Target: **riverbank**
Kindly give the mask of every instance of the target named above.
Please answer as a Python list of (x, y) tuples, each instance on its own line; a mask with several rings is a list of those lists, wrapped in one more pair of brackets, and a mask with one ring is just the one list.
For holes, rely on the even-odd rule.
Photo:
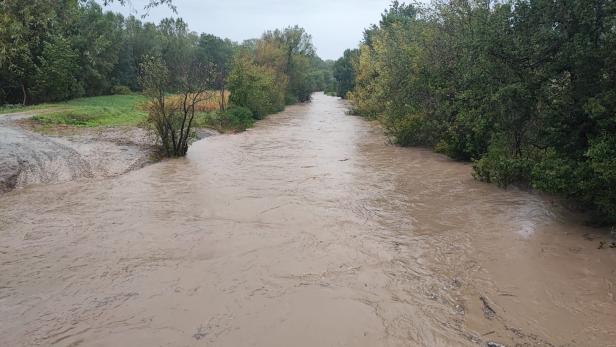
[[(81, 98), (59, 103), (37, 105), (25, 107), (8, 107), (0, 108), (0, 193), (34, 184), (55, 184), (85, 178), (103, 178), (117, 176), (160, 160), (156, 137), (143, 127), (147, 115), (141, 106), (146, 100), (142, 95), (115, 95)], [(198, 114), (199, 128), (195, 129), (196, 138), (200, 139), (219, 134), (214, 130), (206, 128), (205, 114)], [(210, 106), (204, 105), (204, 110)]]
[(145, 121), (146, 113), (141, 106), (147, 99), (143, 96), (138, 94), (112, 95), (79, 98), (57, 103), (47, 103), (28, 106), (22, 106), (0, 107), (0, 115), (21, 113), (30, 114), (39, 126), (38, 129), (42, 130), (46, 127), (52, 128), (58, 126), (93, 127), (99, 127), (137, 126)]
[(113, 177), (144, 166), (157, 160), (157, 148), (153, 140), (144, 129), (133, 127), (82, 128), (69, 126), (43, 126), (29, 119), (39, 113), (32, 111), (27, 113), (20, 113), (0, 116), (0, 193), (34, 184), (49, 184), (65, 182), (85, 178), (96, 178)]

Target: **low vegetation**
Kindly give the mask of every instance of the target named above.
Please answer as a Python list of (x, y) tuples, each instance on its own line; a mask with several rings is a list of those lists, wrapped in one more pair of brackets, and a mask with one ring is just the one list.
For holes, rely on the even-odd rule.
[(222, 133), (234, 133), (243, 131), (253, 126), (255, 119), (251, 110), (247, 108), (239, 106), (232, 106), (223, 110), (219, 110), (211, 112), (207, 112), (199, 114), (196, 120), (196, 124), (198, 127), (202, 127), (214, 129)]
[(34, 116), (32, 120), (44, 125), (65, 125), (89, 127), (103, 126), (138, 125), (144, 121), (146, 116), (142, 103), (147, 99), (140, 95), (113, 95), (111, 96), (106, 96), (83, 98), (76, 99), (66, 102), (42, 105), (46, 111), (41, 114)]

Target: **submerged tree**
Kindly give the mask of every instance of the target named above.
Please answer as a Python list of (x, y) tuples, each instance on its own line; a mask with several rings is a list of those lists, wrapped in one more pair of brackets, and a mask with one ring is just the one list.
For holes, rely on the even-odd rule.
[[(210, 96), (208, 92), (208, 86), (211, 82), (212, 76), (212, 69), (210, 65), (205, 66), (202, 62), (192, 57), (187, 57), (177, 62), (173, 69), (175, 76), (171, 79), (170, 69), (159, 58), (147, 57), (141, 65), (140, 81), (145, 95), (151, 98), (147, 104), (148, 121), (157, 134), (166, 156), (173, 157), (186, 156), (192, 136), (192, 128), (198, 104), (207, 100)], [(177, 93), (170, 97), (169, 92)]]
[(355, 88), (355, 73), (354, 66), (357, 62), (359, 51), (358, 49), (350, 50), (352, 49), (347, 49), (344, 53), (343, 57), (339, 58), (335, 63), (333, 67), (333, 77), (338, 81), (336, 93), (338, 97), (347, 98), (347, 94)]

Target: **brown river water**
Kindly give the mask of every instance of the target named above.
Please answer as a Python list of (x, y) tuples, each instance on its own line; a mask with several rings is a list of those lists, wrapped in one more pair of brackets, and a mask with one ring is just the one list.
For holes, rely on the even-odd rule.
[(470, 167), (426, 150), (391, 147), (376, 124), (345, 114), (345, 103), (338, 99), (316, 94), (312, 103), (294, 106), (257, 124), (255, 128), (240, 134), (219, 136), (195, 143), (186, 158), (164, 161), (115, 178), (26, 187), (0, 196), (0, 346), (499, 346), (616, 346), (616, 249), (597, 249), (606, 232), (587, 227), (551, 199), (515, 189), (505, 190), (472, 180)]

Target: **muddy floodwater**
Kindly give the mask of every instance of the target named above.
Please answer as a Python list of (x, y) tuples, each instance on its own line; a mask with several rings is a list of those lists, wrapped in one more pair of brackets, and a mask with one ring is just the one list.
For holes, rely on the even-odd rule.
[(218, 136), (194, 143), (185, 159), (167, 160), (115, 178), (26, 187), (0, 196), (0, 346), (499, 346), (616, 346), (616, 249), (597, 249), (599, 241), (607, 237), (603, 231), (587, 227), (551, 199), (515, 189), (505, 190), (472, 180), (470, 167), (426, 150), (389, 146), (378, 125), (345, 114), (345, 103), (318, 93), (310, 104), (293, 106), (258, 123), (256, 127), (242, 134)]

